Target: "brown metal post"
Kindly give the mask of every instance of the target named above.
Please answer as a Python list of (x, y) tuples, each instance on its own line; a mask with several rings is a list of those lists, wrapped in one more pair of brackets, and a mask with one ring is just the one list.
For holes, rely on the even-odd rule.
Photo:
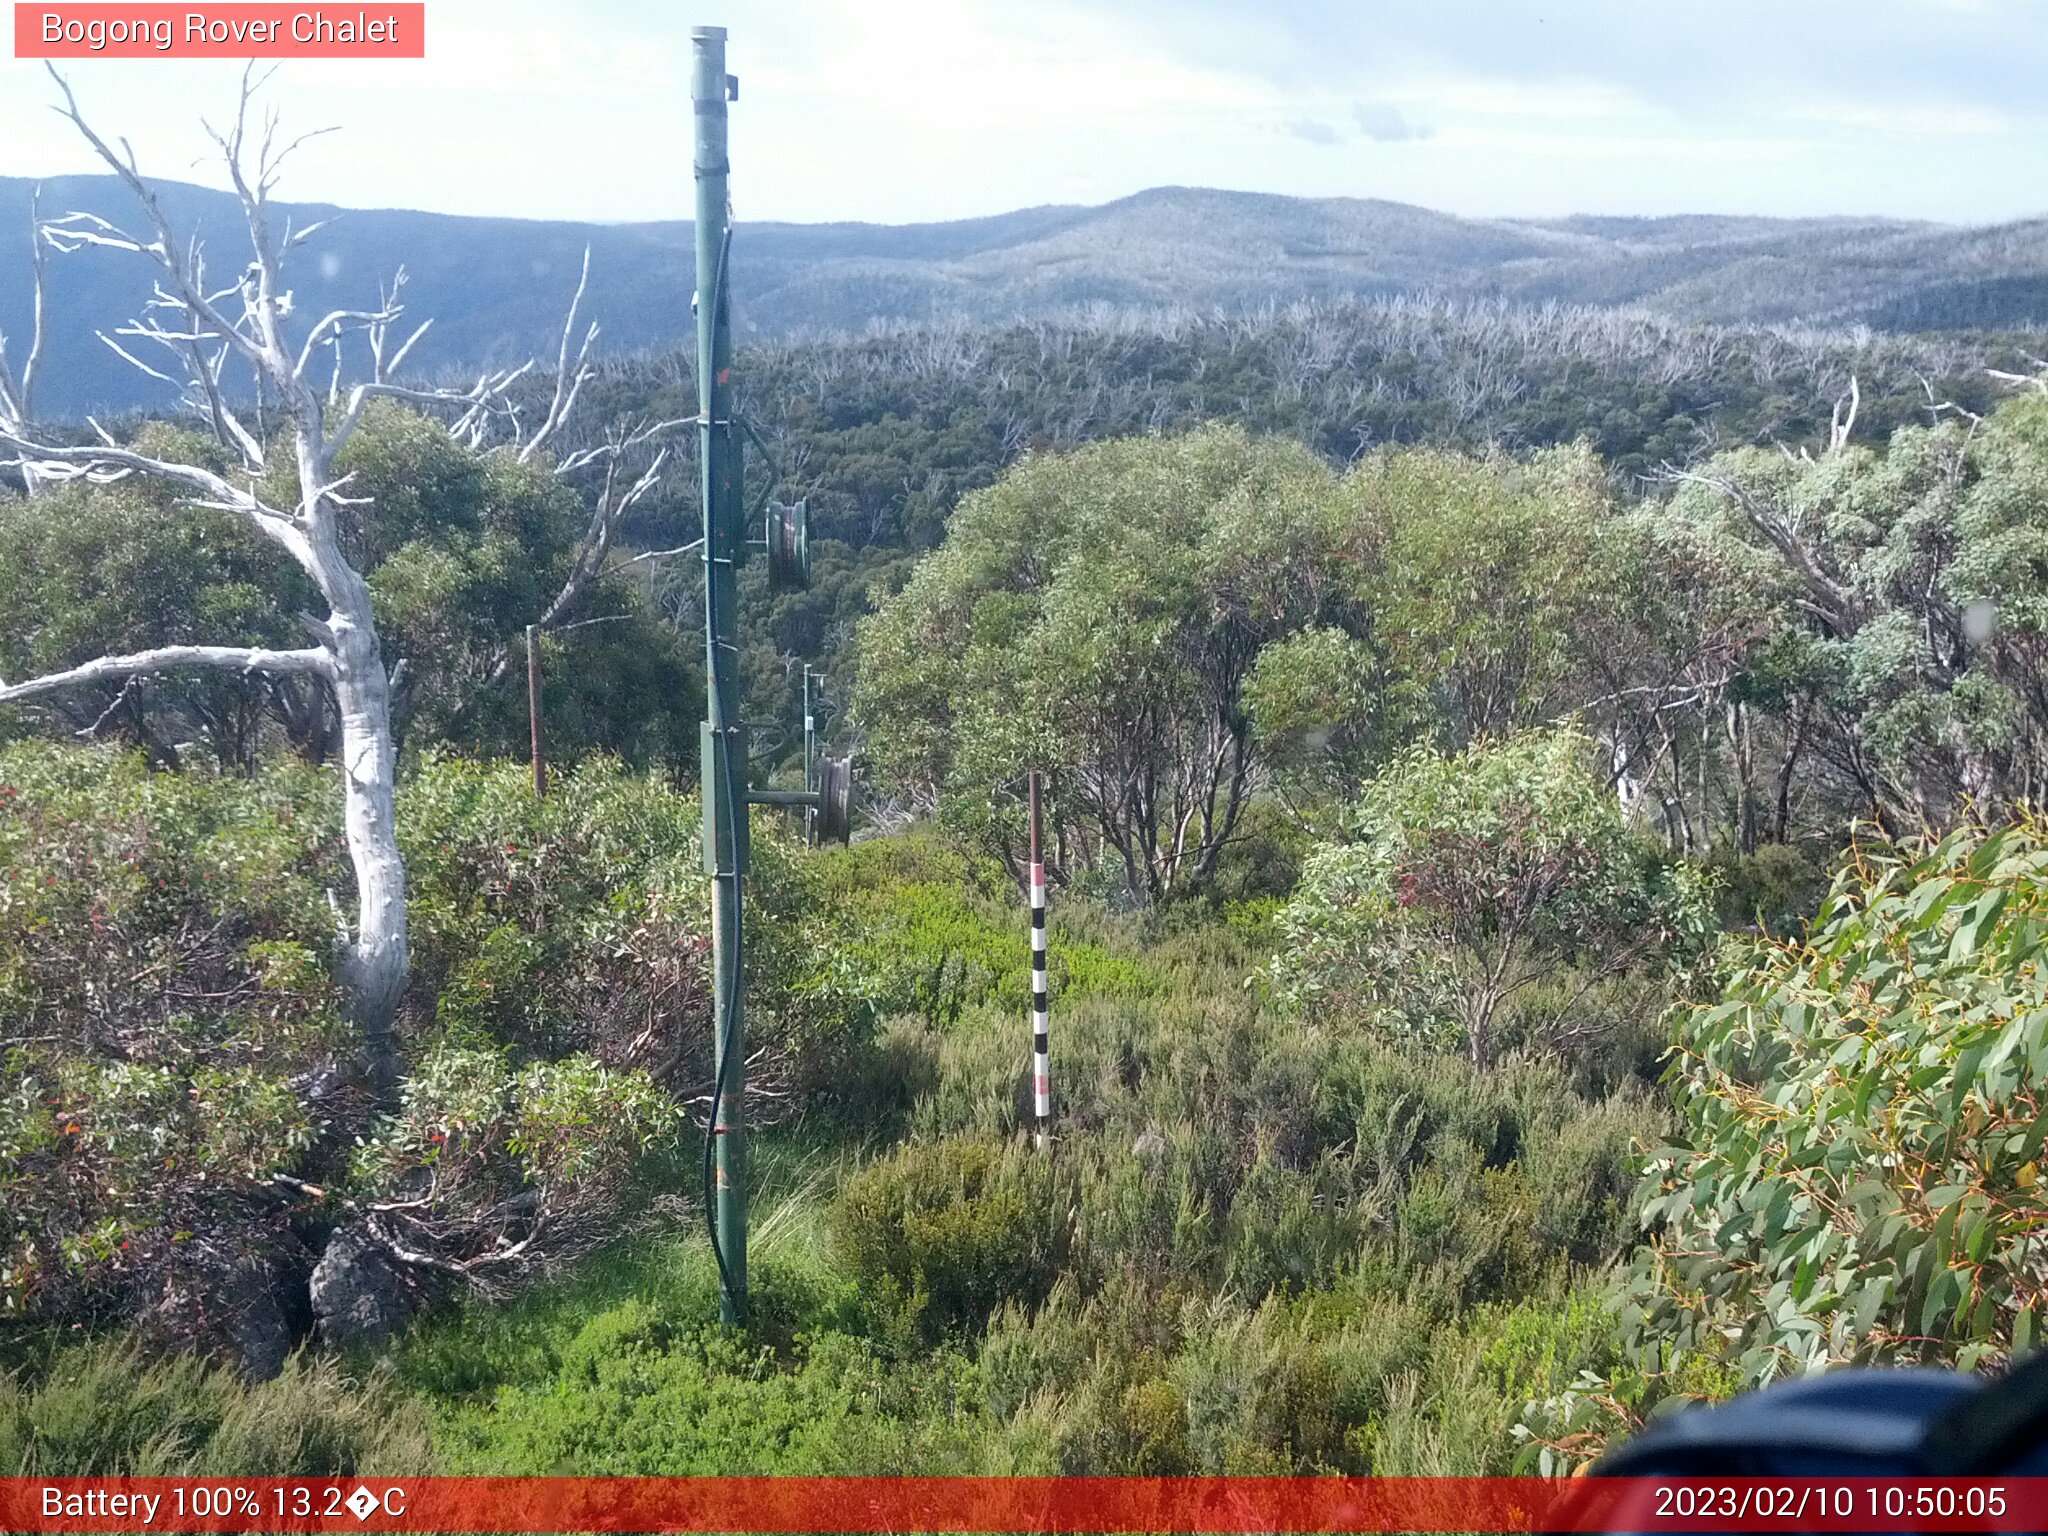
[(530, 725), (531, 759), (535, 794), (538, 799), (544, 797), (547, 790), (547, 774), (543, 743), (541, 708), (541, 665), (538, 648), (539, 627), (536, 623), (526, 625), (527, 672)]

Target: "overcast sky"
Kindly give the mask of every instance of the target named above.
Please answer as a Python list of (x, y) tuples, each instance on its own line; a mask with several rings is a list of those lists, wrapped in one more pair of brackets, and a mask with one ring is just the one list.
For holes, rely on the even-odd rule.
[[(742, 92), (731, 119), (735, 206), (740, 219), (940, 220), (1051, 202), (1097, 203), (1161, 183), (1396, 199), (1467, 214), (1741, 212), (1772, 214), (1871, 213), (1984, 223), (2048, 212), (2048, 0), (1057, 0), (429, 0), (425, 61), (288, 63), (272, 89), (291, 127), (340, 126), (300, 152), (281, 195), (295, 199), (483, 214), (623, 220), (686, 215), (689, 195), (686, 61), (691, 23), (725, 24)], [(211, 182), (196, 119), (230, 105), (237, 66), (199, 60), (86, 60), (66, 65), (92, 118), (135, 142), (146, 172)], [(65, 126), (45, 110), (53, 91), (38, 62), (0, 59), (0, 174), (43, 175), (92, 169)]]

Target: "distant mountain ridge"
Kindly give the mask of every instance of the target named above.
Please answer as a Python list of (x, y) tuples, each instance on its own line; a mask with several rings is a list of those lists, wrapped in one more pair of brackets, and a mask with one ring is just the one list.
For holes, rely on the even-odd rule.
[[(735, 230), (736, 311), (743, 333), (776, 335), (910, 322), (1006, 323), (1106, 305), (1234, 310), (1301, 299), (1422, 293), (1642, 308), (1677, 319), (1712, 323), (1861, 324), (1894, 329), (1996, 328), (2048, 323), (2048, 218), (1975, 228), (1872, 218), (1775, 219), (1703, 215), (1650, 218), (1473, 219), (1377, 199), (1318, 199), (1166, 186), (1095, 207), (1049, 206), (960, 221), (913, 225), (752, 223)], [(295, 222), (334, 217), (288, 272), (300, 306), (316, 310), (360, 304), (403, 262), (410, 312), (436, 321), (420, 354), (426, 367), (454, 372), (549, 351), (586, 242), (592, 247), (592, 307), (611, 355), (673, 345), (685, 333), (693, 274), (687, 223), (584, 224), (283, 204)], [(134, 313), (149, 288), (147, 265), (133, 255), (92, 250), (49, 262), (52, 346), (42, 406), (54, 416), (154, 403), (161, 390), (89, 338)], [(27, 224), (31, 181), (0, 176), (0, 331), (21, 338), (27, 326)], [(238, 207), (228, 193), (164, 182), (163, 202), (176, 227), (206, 235), (216, 274), (245, 260)], [(81, 209), (133, 226), (136, 212), (113, 177), (64, 177), (44, 182), (44, 214)]]

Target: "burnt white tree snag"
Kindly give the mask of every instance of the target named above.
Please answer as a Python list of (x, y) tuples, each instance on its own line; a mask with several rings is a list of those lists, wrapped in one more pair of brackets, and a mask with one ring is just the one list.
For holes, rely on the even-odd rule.
[[(605, 571), (616, 532), (625, 515), (661, 483), (671, 449), (660, 441), (687, 423), (690, 417), (648, 422), (619, 421), (606, 429), (600, 442), (558, 456), (553, 473), (564, 480), (601, 464), (602, 476), (594, 498), (590, 520), (565, 582), (535, 623), (542, 632), (558, 628), (592, 584)], [(591, 321), (578, 341), (575, 333), (588, 287), (590, 252), (586, 245), (576, 288), (572, 296), (559, 341), (553, 393), (544, 419), (530, 434), (522, 431), (514, 418), (512, 450), (521, 462), (534, 461), (571, 420), (582, 386), (596, 374), (588, 360), (601, 328)], [(642, 449), (658, 444), (650, 460), (637, 475), (630, 468)], [(502, 675), (502, 664), (493, 670), (491, 681)]]
[[(632, 455), (685, 423), (681, 419), (615, 427), (608, 430), (603, 443), (566, 456), (557, 466), (556, 474), (566, 476), (601, 462), (602, 478), (593, 503), (591, 517), (567, 578), (536, 623), (544, 630), (556, 628), (599, 576), (605, 572), (618, 528), (628, 512), (657, 488), (668, 464), (671, 450), (666, 444), (656, 449), (647, 465), (636, 474), (629, 468)], [(673, 552), (651, 551), (622, 562), (625, 566)]]
[(1846, 393), (1836, 401), (1831, 414), (1830, 440), (1828, 450), (1830, 454), (1839, 453), (1848, 446), (1861, 404), (1860, 383), (1856, 375), (1852, 373)]
[[(679, 552), (651, 551), (611, 564), (615, 536), (627, 514), (659, 487), (671, 459), (671, 447), (662, 441), (693, 418), (617, 422), (606, 428), (600, 441), (558, 455), (551, 472), (564, 482), (601, 466), (590, 517), (562, 585), (526, 630), (552, 634), (574, 628), (569, 615), (606, 573)], [(535, 462), (571, 422), (582, 388), (597, 372), (588, 362), (601, 328), (591, 321), (578, 339), (577, 328), (587, 291), (591, 253), (586, 245), (577, 284), (563, 324), (550, 403), (540, 423), (528, 431), (506, 389), (527, 370), (523, 367), (503, 377), (492, 389), (489, 405), (458, 420), (454, 430), (474, 447), (481, 447), (493, 418), (502, 417), (508, 436), (490, 451), (509, 453), (521, 463)], [(509, 642), (497, 647), (477, 686), (455, 711), (457, 720), (511, 673), (516, 654)], [(632, 467), (651, 448), (651, 458), (636, 472)]]
[[(456, 436), (477, 443), (509, 409), (503, 391), (524, 369), (487, 374), (466, 390), (412, 389), (391, 377), (425, 327), (390, 345), (400, 314), (396, 282), (374, 310), (338, 311), (317, 319), (295, 349), (286, 336), (294, 305), (281, 276), (285, 258), (315, 230), (276, 230), (270, 200), (281, 164), (300, 140), (280, 144), (274, 113), (252, 136), (251, 101), (261, 82), (245, 74), (232, 127), (212, 134), (243, 211), (252, 256), (246, 267), (226, 281), (208, 279), (200, 244), (178, 237), (125, 140), (118, 151), (87, 123), (66, 80), (51, 69), (64, 101), (58, 108), (134, 196), (146, 225), (134, 234), (93, 215), (73, 213), (42, 226), (52, 248), (103, 247), (141, 255), (157, 267), (155, 291), (140, 317), (100, 339), (146, 372), (180, 390), (183, 404), (204, 414), (241, 462), (227, 473), (134, 452), (101, 433), (99, 443), (75, 447), (49, 442), (23, 412), (0, 419), (0, 445), (25, 475), (47, 482), (105, 482), (143, 474), (184, 491), (186, 505), (236, 513), (291, 556), (315, 583), (328, 612), (300, 617), (314, 644), (301, 652), (190, 645), (104, 658), (50, 676), (0, 685), (0, 701), (27, 699), (83, 683), (191, 666), (322, 680), (335, 702), (346, 841), (355, 878), (355, 911), (342, 920), (340, 970), (352, 1020), (362, 1033), (372, 1084), (388, 1088), (398, 1073), (393, 1025), (409, 969), (405, 876), (396, 838), (391, 685), (380, 651), (367, 582), (342, 554), (337, 514), (354, 504), (333, 465), (371, 398), (386, 397), (451, 411)], [(258, 398), (282, 414), (282, 437), (295, 459), (298, 492), (292, 505), (268, 506), (256, 490), (267, 468), (263, 422), (244, 423), (220, 383), (230, 363), (249, 369)], [(367, 341), (371, 378), (343, 388), (341, 350), (352, 336)], [(166, 372), (136, 354), (151, 351), (178, 371)], [(323, 388), (313, 378), (321, 361), (328, 362)]]
[(518, 458), (527, 462), (538, 455), (569, 418), (582, 387), (593, 374), (586, 361), (599, 333), (599, 326), (592, 321), (584, 333), (572, 364), (570, 350), (576, 324), (587, 289), (591, 251), (586, 244), (577, 284), (564, 325), (558, 352), (553, 394), (544, 421), (530, 434), (524, 434), (518, 448)]
[[(47, 240), (40, 216), (41, 183), (31, 190), (30, 227), (31, 259), (31, 310), (30, 333), (26, 351), (17, 374), (8, 354), (8, 338), (0, 333), (0, 430), (27, 431), (33, 428), (36, 388), (42, 358), (45, 329), (45, 268)], [(36, 495), (40, 480), (25, 466), (21, 470), (27, 495)]]

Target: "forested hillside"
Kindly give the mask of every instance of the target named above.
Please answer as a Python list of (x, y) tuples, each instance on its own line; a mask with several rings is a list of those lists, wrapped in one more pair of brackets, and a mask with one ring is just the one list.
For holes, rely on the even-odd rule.
[[(831, 668), (838, 695), (849, 687), (848, 641), (873, 587), (894, 588), (908, 569), (907, 557), (937, 545), (960, 498), (989, 484), (1023, 453), (1225, 421), (1299, 442), (1336, 464), (1390, 444), (1416, 444), (1515, 455), (1584, 441), (1618, 498), (1639, 499), (1663, 471), (1697, 465), (1734, 445), (1821, 449), (1855, 385), (1852, 439), (1874, 445), (1899, 427), (1988, 409), (2007, 391), (1991, 371), (2030, 368), (2027, 337), (1944, 338), (1819, 330), (1732, 331), (1587, 308), (1389, 300), (1300, 306), (1249, 317), (904, 328), (857, 340), (760, 344), (743, 350), (740, 403), (773, 454), (753, 468), (808, 502), (818, 567), (809, 593), (770, 596), (750, 579), (742, 587), (769, 645), (747, 659), (756, 719), (792, 719), (797, 684), (778, 654)], [(675, 358), (608, 363), (588, 388), (593, 418), (683, 414), (692, 388), (686, 364)], [(630, 531), (646, 547), (672, 547), (694, 536), (695, 506), (682, 492), (659, 492), (637, 511)], [(694, 623), (696, 595), (688, 571), (654, 575), (649, 592), (663, 610)]]
[[(854, 341), (759, 343), (741, 350), (741, 407), (763, 437), (749, 475), (808, 503), (816, 568), (808, 592), (769, 595), (757, 570), (743, 575), (750, 714), (763, 724), (754, 749), (771, 764), (791, 754), (802, 661), (830, 672), (834, 700), (851, 688), (850, 636), (874, 588), (899, 585), (912, 557), (940, 543), (954, 506), (1027, 452), (1227, 421), (1300, 442), (1335, 464), (1396, 443), (1511, 454), (1585, 441), (1617, 497), (1638, 498), (1662, 471), (1701, 463), (1720, 448), (1754, 443), (1817, 449), (1855, 381), (1854, 440), (1871, 444), (1943, 407), (1985, 412), (2006, 392), (1990, 370), (2028, 368), (2027, 337), (1938, 338), (1820, 330), (1732, 331), (1587, 308), (1390, 301), (1303, 305), (1250, 317), (905, 328)], [(507, 468), (488, 472), (397, 416), (373, 421), (353, 469), (372, 498), (404, 510), (365, 551), (373, 567), (391, 559), (387, 646), (416, 670), (400, 707), (418, 698), (467, 746), (513, 751), (525, 730), (507, 646), (571, 570), (583, 513), (565, 488)], [(85, 661), (95, 640), (193, 636), (209, 602), (226, 602), (227, 634), (251, 644), (286, 641), (300, 597), (271, 577), (256, 545), (220, 564), (193, 546), (207, 525), (135, 524), (116, 496), (73, 519), (14, 530), (0, 588), (37, 639), (13, 667)], [(658, 631), (622, 616), (574, 634), (546, 669), (549, 711), (569, 751), (592, 741), (685, 779), (694, 774), (697, 655), (687, 636), (702, 624), (695, 562), (647, 562), (621, 572), (593, 601), (667, 621)], [(673, 421), (695, 408), (688, 362), (672, 354), (647, 360), (601, 357), (560, 442), (567, 455), (601, 446), (616, 423)], [(690, 440), (668, 430), (677, 465), (621, 518), (620, 538), (642, 551), (676, 548), (697, 536)], [(146, 698), (121, 697), (131, 739), (156, 743)], [(90, 591), (90, 621), (58, 624), (50, 604)], [(238, 722), (261, 715), (258, 685), (207, 683), (242, 701)], [(157, 576), (131, 581), (104, 554), (110, 539)], [(115, 697), (105, 689), (74, 708), (84, 726)], [(522, 408), (544, 415), (551, 383), (529, 385)], [(853, 742), (852, 724), (827, 704), (834, 745)], [(270, 591), (265, 619), (250, 609), (251, 582)], [(598, 495), (602, 477), (581, 473), (581, 496)], [(216, 530), (212, 550), (233, 549), (236, 535)], [(525, 559), (507, 562), (514, 522)], [(461, 693), (476, 676), (493, 680), (479, 695)]]
[[(90, 433), (54, 409), (0, 425), (0, 1472), (1475, 1473), (1572, 1470), (1659, 1410), (1851, 1360), (2000, 1368), (2039, 1338), (2048, 690), (2048, 389), (2021, 336), (1720, 327), (1561, 303), (1347, 296), (1229, 315), (905, 326), (823, 343), (757, 337), (739, 352), (749, 503), (804, 498), (816, 556), (808, 593), (743, 572), (745, 712), (758, 779), (798, 776), (800, 666), (824, 669), (827, 743), (856, 753), (865, 806), (851, 847), (810, 848), (783, 810), (753, 811), (746, 964), (756, 1175), (751, 1318), (723, 1325), (705, 1207), (704, 1114), (714, 1092), (709, 881), (696, 785), (703, 621), (687, 359), (581, 357), (556, 311), (566, 368), (414, 388), (384, 376), (404, 329), (387, 309), (346, 333), (374, 367), (354, 393), (272, 336), (311, 319), (256, 280), (215, 339), (267, 379), (263, 414), (207, 390)], [(1033, 1137), (1023, 776), (1044, 775), (1055, 1120), (1048, 1146)], [(1577, 224), (1489, 229), (1487, 261), (1594, 245), (1671, 263), (1787, 237), (1776, 226)], [(959, 264), (1085, 235), (1089, 219), (1058, 210), (946, 234)], [(135, 253), (195, 317), (215, 303), (167, 239)], [(528, 644), (552, 773), (543, 793), (526, 763)], [(1426, 248), (1435, 216), (1378, 209), (1364, 222)], [(1835, 228), (1837, 252), (1961, 236)]]
[[(1667, 321), (1729, 325), (1870, 326), (1897, 331), (2031, 328), (2048, 322), (2048, 226), (2038, 220), (1978, 228), (1871, 219), (1658, 218), (1470, 219), (1377, 199), (1310, 199), (1166, 186), (1098, 207), (1044, 207), (948, 224), (908, 225), (741, 223), (736, 229), (737, 325), (749, 337), (861, 333), (877, 326), (1071, 320), (1094, 310), (1239, 315), (1302, 301), (1423, 297), (1636, 308)], [(426, 366), (459, 373), (545, 351), (586, 245), (594, 252), (593, 311), (616, 350), (631, 353), (672, 347), (686, 330), (692, 239), (686, 222), (596, 226), (311, 205), (278, 206), (299, 228), (325, 220), (318, 259), (295, 263), (290, 281), (309, 310), (351, 303), (403, 263), (418, 307), (437, 316)], [(81, 350), (51, 367), (47, 403), (65, 415), (130, 408), (150, 398), (146, 383), (110, 352)], [(145, 296), (120, 261), (102, 253), (52, 271), (50, 312), (65, 335)], [(43, 215), (80, 210), (118, 221), (128, 204), (113, 177), (60, 177), (43, 184)], [(164, 204), (180, 228), (232, 232), (241, 214), (231, 194), (165, 181)], [(0, 176), (0, 250), (9, 231), (27, 232), (33, 182)], [(24, 333), (27, 286), (0, 281), (0, 332)]]

